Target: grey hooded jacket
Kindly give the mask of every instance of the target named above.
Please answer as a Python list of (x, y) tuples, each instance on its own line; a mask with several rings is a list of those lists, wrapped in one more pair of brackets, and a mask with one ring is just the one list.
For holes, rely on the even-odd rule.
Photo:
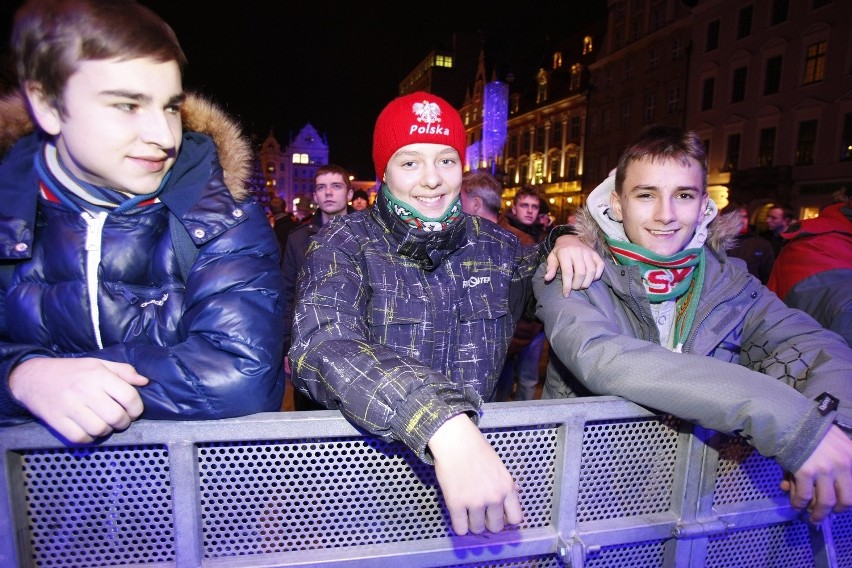
[[(543, 398), (560, 398), (593, 394), (617, 396), (727, 434), (739, 433), (764, 456), (772, 457), (784, 468), (794, 473), (815, 449), (835, 419), (852, 423), (852, 351), (838, 335), (825, 330), (804, 312), (789, 308), (745, 269), (741, 260), (727, 258), (723, 250), (735, 230), (725, 217), (711, 224), (707, 240), (706, 273), (694, 326), (680, 354), (659, 345), (659, 334), (637, 266), (618, 266), (607, 252), (603, 233), (592, 215), (585, 211), (577, 227), (582, 240), (597, 250), (607, 261), (603, 277), (586, 290), (572, 292), (569, 298), (562, 298), (560, 278), (545, 285), (541, 268), (533, 281), (538, 317), (543, 320), (552, 351)], [(814, 399), (826, 391), (841, 400), (839, 412), (821, 413)]]

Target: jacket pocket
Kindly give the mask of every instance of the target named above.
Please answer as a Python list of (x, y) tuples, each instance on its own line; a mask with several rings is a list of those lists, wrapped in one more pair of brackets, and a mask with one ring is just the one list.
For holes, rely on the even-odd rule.
[(402, 325), (418, 324), (427, 319), (427, 305), (424, 299), (413, 296), (390, 294), (375, 294), (371, 299), (371, 304), (367, 315), (372, 326)]

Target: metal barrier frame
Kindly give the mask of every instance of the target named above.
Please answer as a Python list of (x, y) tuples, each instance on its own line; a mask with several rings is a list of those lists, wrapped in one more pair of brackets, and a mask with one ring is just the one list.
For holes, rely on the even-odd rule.
[[(235, 453), (269, 442), (320, 445), (340, 439), (367, 441), (380, 455), (364, 467), (381, 472), (385, 452), (416, 468), (419, 461), (405, 448), (364, 435), (335, 411), (267, 413), (234, 419), (202, 422), (140, 421), (93, 446), (105, 450), (127, 447), (163, 447), (168, 457), (158, 474), (168, 479), (173, 553), (152, 562), (115, 562), (84, 565), (159, 566), (327, 566), (409, 568), (433, 566), (708, 567), (812, 566), (816, 568), (852, 568), (852, 513), (834, 516), (815, 528), (804, 521), (777, 487), (781, 472), (777, 465), (733, 440), (653, 412), (617, 397), (594, 397), (578, 399), (486, 404), (480, 427), (501, 455), (513, 455), (510, 470), (547, 464), (548, 475), (537, 470), (530, 484), (541, 497), (520, 495), (545, 505), (543, 526), (520, 526), (497, 534), (454, 536), (445, 517), (432, 520), (431, 536), (397, 541), (324, 547), (314, 542), (268, 552), (211, 553), (204, 531), (229, 519), (211, 514), (203, 504), (200, 457), (204, 448), (235, 447)], [(74, 453), (40, 425), (32, 423), (0, 430), (0, 566), (62, 566), (64, 548), (51, 537), (33, 536), (46, 512), (33, 503), (37, 492), (53, 483), (66, 488), (88, 480), (63, 477), (63, 468), (54, 465), (33, 471), (33, 465)], [(418, 469), (415, 483), (408, 479), (386, 492), (434, 491), (434, 481)], [(326, 449), (326, 457), (310, 454), (311, 465), (334, 474), (341, 457)], [(69, 531), (96, 551), (101, 537), (89, 535), (82, 521), (77, 526), (51, 529)], [(529, 429), (544, 427), (555, 443), (525, 442), (520, 436)], [(44, 508), (71, 506), (46, 497)], [(293, 490), (283, 481), (274, 489), (284, 494)], [(360, 457), (345, 457), (357, 467)], [(614, 467), (612, 459), (629, 460)], [(275, 472), (264, 472), (268, 479), (276, 479)], [(386, 528), (370, 528), (371, 536)], [(388, 528), (396, 521), (388, 515)], [(349, 523), (357, 526), (356, 514)]]

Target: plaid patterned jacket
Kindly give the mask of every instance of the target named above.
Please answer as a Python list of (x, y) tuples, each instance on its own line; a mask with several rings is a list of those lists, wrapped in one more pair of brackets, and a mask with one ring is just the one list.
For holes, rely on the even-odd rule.
[(374, 434), (402, 441), (427, 462), (426, 443), (446, 420), (465, 411), (476, 421), (482, 402), (492, 399), (515, 324), (531, 294), (531, 278), (541, 259), (543, 246), (521, 247), (516, 236), (490, 222), (466, 215), (448, 231), (426, 232), (409, 227), (389, 211), (381, 192), (375, 206), (368, 210), (336, 218), (313, 238), (300, 279), (293, 323), (291, 357), (295, 387), (328, 408), (339, 409), (354, 424)]

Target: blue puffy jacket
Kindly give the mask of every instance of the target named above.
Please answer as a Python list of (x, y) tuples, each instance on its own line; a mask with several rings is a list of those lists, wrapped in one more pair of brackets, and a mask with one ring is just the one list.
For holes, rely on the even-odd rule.
[[(33, 419), (12, 396), (7, 384), (12, 368), (26, 357), (92, 357), (129, 364), (151, 381), (139, 389), (145, 408), (142, 419), (215, 419), (280, 409), (283, 392), (283, 316), (278, 244), (262, 208), (249, 200), (242, 182), (248, 171), (251, 152), (235, 124), (204, 100), (191, 96), (182, 110), (185, 133), (180, 153), (160, 198), (164, 205), (130, 215), (104, 214), (95, 225), (63, 205), (40, 198), (32, 158), (43, 142), (37, 132), (19, 140), (0, 163), (0, 343), (0, 426)], [(182, 275), (169, 227), (169, 216), (178, 218), (199, 250), (186, 279)], [(93, 284), (87, 281), (86, 231), (100, 225), (100, 259)], [(198, 133), (197, 124), (211, 125), (210, 135)], [(10, 139), (9, 128), (0, 134), (0, 147)], [(96, 290), (96, 304), (90, 300), (90, 290)]]

